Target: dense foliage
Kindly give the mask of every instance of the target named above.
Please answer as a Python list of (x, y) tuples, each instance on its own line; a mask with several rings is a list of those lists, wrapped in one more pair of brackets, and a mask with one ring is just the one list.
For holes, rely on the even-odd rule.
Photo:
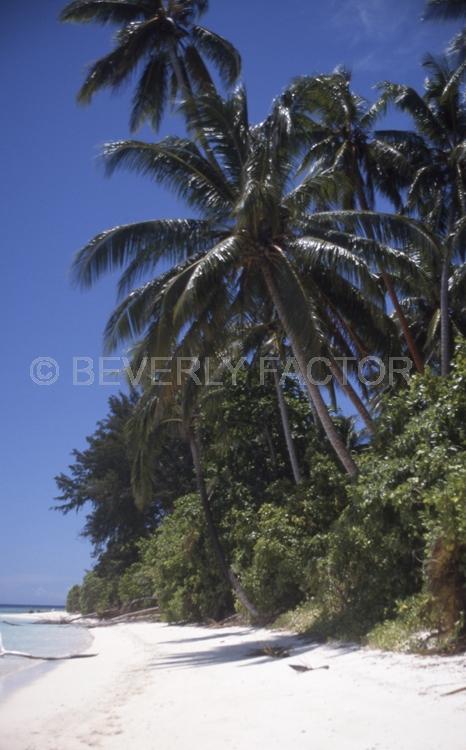
[[(416, 376), (402, 392), (385, 398), (372, 445), (363, 447), (360, 457), (361, 471), (357, 482), (348, 482), (316, 434), (313, 451), (299, 453), (305, 481), (297, 487), (285, 462), (284, 440), (272, 414), (268, 420), (280, 461), (270, 469), (269, 443), (263, 436), (261, 422), (252, 420), (240, 403), (233, 419), (218, 420), (220, 414), (229, 414), (235, 390), (224, 389), (216, 396), (216, 410), (207, 409), (202, 418), (207, 475), (215, 497), (213, 509), (227, 553), (246, 591), (267, 619), (309, 600), (315, 613), (309, 625), (313, 632), (359, 635), (400, 611), (400, 602), (422, 593), (424, 598), (415, 623), (425, 622), (443, 632), (461, 631), (466, 602), (466, 343), (458, 351), (450, 377), (442, 379), (429, 372)], [(234, 608), (231, 594), (217, 568), (198, 496), (192, 493), (176, 500), (170, 512), (160, 520), (156, 532), (136, 541), (138, 559), (119, 576), (86, 575), (82, 587), (70, 590), (68, 608), (92, 613), (156, 595), (162, 613), (169, 620), (198, 620), (223, 617)], [(271, 404), (272, 389), (259, 386), (244, 376), (237, 397), (263, 411)], [(301, 413), (303, 404), (292, 388), (287, 398), (298, 431), (307, 420)], [(234, 449), (243, 429), (248, 436), (248, 451)], [(214, 481), (212, 467), (216, 466), (218, 481)]]
[[(258, 125), (249, 122), (246, 90), (240, 85), (231, 90), (240, 72), (240, 58), (233, 45), (196, 22), (208, 10), (208, 2), (136, 4), (123, 0), (74, 0), (63, 11), (63, 20), (116, 24), (118, 30), (113, 51), (93, 65), (79, 95), (86, 102), (102, 87), (118, 88), (142, 64), (133, 99), (132, 129), (147, 121), (157, 130), (170, 102), (179, 105), (186, 131), (155, 142), (124, 140), (106, 145), (104, 154), (109, 174), (121, 167), (137, 171), (174, 191), (193, 216), (152, 220), (111, 228), (94, 237), (76, 256), (73, 276), (83, 286), (92, 286), (104, 273), (120, 269), (119, 302), (104, 332), (108, 349), (131, 345), (133, 370), (143, 373), (133, 393), (110, 400), (110, 415), (99, 424), (85, 451), (76, 451), (69, 475), (58, 476), (60, 511), (88, 509), (84, 531), (94, 547), (97, 564), (69, 594), (69, 609), (90, 612), (157, 599), (163, 616), (173, 621), (220, 618), (237, 608), (254, 620), (267, 620), (295, 607), (314, 633), (360, 636), (372, 627), (381, 640), (399, 627), (435, 629), (437, 643), (459, 642), (465, 631), (466, 589), (466, 308), (466, 119), (464, 31), (456, 37), (447, 56), (426, 56), (424, 91), (386, 81), (379, 85), (379, 97), (373, 104), (352, 91), (351, 75), (342, 66), (329, 74), (296, 78), (272, 104), (269, 114)], [(425, 19), (464, 18), (464, 0), (428, 0)], [(389, 369), (393, 358), (410, 358), (411, 376), (375, 377), (374, 356)], [(409, 130), (382, 130), (380, 122), (390, 106), (400, 111)], [(171, 383), (143, 368), (150, 357), (163, 361)], [(273, 359), (280, 375), (259, 377), (259, 358)], [(233, 376), (226, 363), (243, 356), (244, 366)], [(209, 385), (206, 373), (211, 363), (222, 384)], [(216, 87), (205, 61), (215, 66), (222, 83)], [(392, 206), (389, 213), (377, 211), (381, 196)], [(179, 359), (193, 363), (179, 377)]]
[(99, 574), (111, 576), (120, 574), (138, 558), (137, 544), (139, 539), (151, 533), (156, 527), (165, 510), (179, 493), (191, 489), (193, 485), (191, 465), (187, 458), (184, 446), (168, 438), (162, 446), (154, 446), (152, 453), (151, 474), (154, 484), (153, 501), (142, 510), (136, 506), (131, 487), (131, 476), (133, 449), (127, 429), (137, 399), (134, 395), (109, 398), (109, 415), (98, 424), (95, 433), (87, 439), (88, 446), (84, 451), (73, 450), (74, 463), (70, 467), (69, 474), (61, 474), (55, 479), (60, 492), (56, 508), (65, 513), (85, 509), (87, 513), (82, 535), (91, 541), (97, 560), (96, 570)]

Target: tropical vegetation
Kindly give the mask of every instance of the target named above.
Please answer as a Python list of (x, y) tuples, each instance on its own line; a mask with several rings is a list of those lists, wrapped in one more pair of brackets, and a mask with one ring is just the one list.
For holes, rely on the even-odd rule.
[[(296, 78), (273, 102), (263, 122), (250, 123), (247, 93), (240, 81), (240, 56), (231, 43), (198, 23), (209, 3), (165, 0), (74, 0), (62, 12), (63, 21), (110, 23), (118, 27), (114, 49), (91, 67), (78, 98), (87, 103), (100, 88), (117, 89), (138, 72), (130, 121), (131, 129), (150, 123), (155, 140), (123, 140), (105, 145), (103, 156), (108, 173), (129, 168), (173, 192), (189, 212), (176, 219), (157, 217), (104, 230), (77, 253), (73, 267), (75, 282), (90, 288), (104, 275), (117, 269), (119, 300), (103, 334), (107, 351), (130, 350), (129, 394), (111, 398), (109, 416), (100, 422), (85, 451), (75, 452), (69, 473), (58, 476), (57, 508), (63, 512), (87, 508), (83, 533), (93, 545), (97, 564), (69, 594), (69, 609), (89, 613), (156, 599), (163, 617), (172, 620), (222, 618), (237, 610), (256, 622), (277, 618), (316, 635), (365, 636), (393, 646), (401, 627), (404, 646), (456, 648), (466, 634), (466, 499), (465, 488), (466, 346), (466, 68), (459, 35), (444, 56), (426, 55), (424, 91), (386, 80), (372, 103), (355, 93), (348, 70)], [(429, 0), (425, 18), (466, 17), (464, 1)], [(183, 132), (157, 140), (155, 134), (170, 104), (183, 116)], [(405, 130), (382, 127), (389, 107), (404, 113)], [(430, 636), (421, 643), (414, 633), (427, 628)]]

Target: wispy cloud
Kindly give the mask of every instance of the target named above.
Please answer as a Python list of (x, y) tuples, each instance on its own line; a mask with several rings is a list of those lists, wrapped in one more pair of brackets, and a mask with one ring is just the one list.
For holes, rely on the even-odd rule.
[(419, 60), (427, 47), (431, 29), (420, 22), (421, 9), (423, 5), (423, 0), (343, 0), (331, 0), (331, 23), (337, 35), (354, 53), (353, 59), (347, 60), (353, 70), (378, 74), (388, 70), (392, 73), (403, 71), (408, 63)]
[(331, 23), (337, 29), (344, 32), (346, 37), (351, 34), (353, 44), (358, 44), (364, 40), (376, 38), (378, 40), (389, 37), (398, 32), (409, 20), (413, 12), (408, 3), (394, 3), (387, 0), (332, 0), (331, 6), (332, 10)]

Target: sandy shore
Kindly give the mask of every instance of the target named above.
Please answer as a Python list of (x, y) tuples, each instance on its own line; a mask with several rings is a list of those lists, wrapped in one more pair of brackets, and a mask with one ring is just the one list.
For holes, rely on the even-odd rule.
[[(349, 647), (313, 646), (289, 635), (245, 628), (211, 629), (140, 623), (94, 629), (91, 651), (99, 652), (97, 658), (65, 662), (14, 693), (0, 707), (0, 750), (82, 750), (87, 747), (114, 750), (234, 750), (279, 750), (396, 750), (466, 750), (466, 692), (446, 697), (442, 694), (466, 685), (466, 658), (424, 658), (386, 654)], [(272, 641), (291, 646), (292, 655), (284, 660), (250, 656), (251, 651)], [(329, 669), (296, 674), (288, 664), (329, 665)]]
[[(55, 624), (72, 624), (74, 621), (83, 624), (83, 618), (78, 615), (70, 614), (64, 610), (51, 610), (49, 611), (42, 611), (26, 613), (4, 613), (0, 614), (0, 619), (13, 623), (22, 623), (26, 622), (30, 623), (47, 621), (47, 622)], [(97, 622), (96, 620), (88, 619), (85, 622)]]

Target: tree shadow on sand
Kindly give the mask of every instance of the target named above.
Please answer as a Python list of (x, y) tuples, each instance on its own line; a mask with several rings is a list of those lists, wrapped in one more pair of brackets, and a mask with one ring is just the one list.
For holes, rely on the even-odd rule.
[(216, 640), (220, 639), (222, 640), (229, 637), (241, 636), (251, 634), (251, 628), (246, 628), (243, 630), (241, 630), (230, 633), (225, 633), (220, 635), (216, 633), (210, 635), (187, 638), (182, 639), (176, 638), (164, 641), (160, 641), (160, 645), (171, 644), (176, 644), (189, 643), (200, 642), (210, 640)]
[[(306, 653), (323, 646), (319, 643), (306, 641), (298, 636), (285, 636), (281, 634), (274, 636), (232, 644), (225, 642), (230, 634), (223, 634), (219, 636), (208, 636), (197, 639), (187, 639), (183, 641), (175, 639), (171, 642), (175, 644), (214, 639), (218, 639), (218, 645), (210, 644), (210, 648), (162, 655), (151, 662), (150, 666), (154, 669), (185, 669), (239, 662), (238, 666), (247, 667), (277, 661), (288, 663), (288, 659), (295, 660)], [(283, 648), (287, 653), (286, 657), (278, 658), (268, 655), (258, 655), (261, 650), (271, 647)], [(237, 632), (230, 635), (240, 635)]]

